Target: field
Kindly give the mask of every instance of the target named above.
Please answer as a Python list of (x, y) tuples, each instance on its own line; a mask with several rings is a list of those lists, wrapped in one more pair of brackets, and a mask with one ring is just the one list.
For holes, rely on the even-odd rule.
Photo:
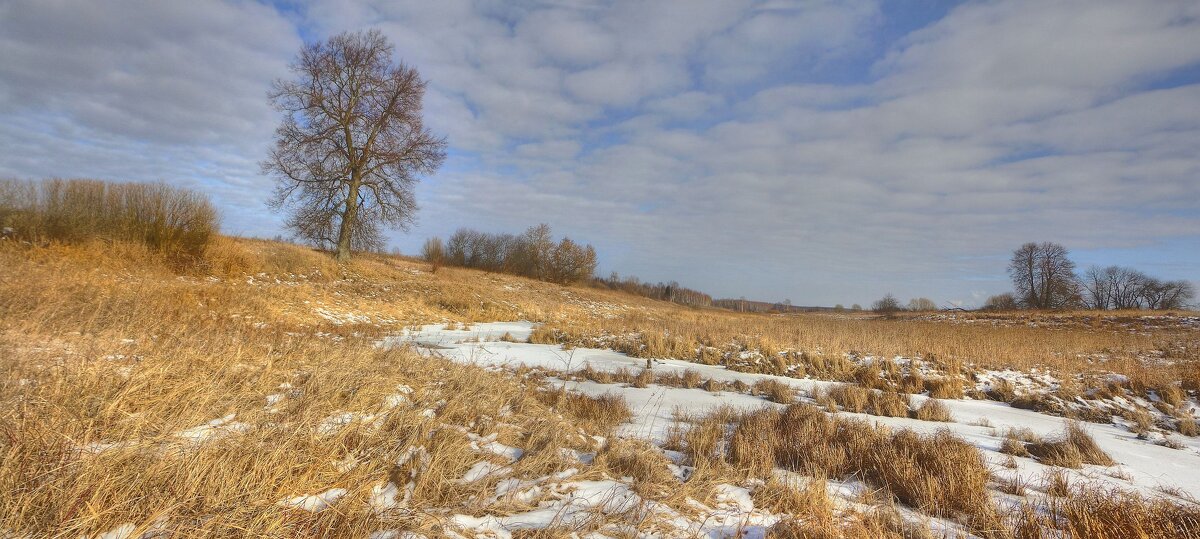
[(1190, 312), (942, 313), (884, 318), (860, 314), (749, 314), (690, 308), (615, 292), (426, 264), (401, 257), (363, 255), (340, 267), (326, 254), (290, 244), (218, 237), (201, 258), (186, 266), (136, 243), (98, 242), (36, 247), (0, 240), (0, 478), (0, 537), (497, 537), (1041, 537), (1200, 537), (1200, 445), (1196, 423), (1200, 385), (1200, 316)]

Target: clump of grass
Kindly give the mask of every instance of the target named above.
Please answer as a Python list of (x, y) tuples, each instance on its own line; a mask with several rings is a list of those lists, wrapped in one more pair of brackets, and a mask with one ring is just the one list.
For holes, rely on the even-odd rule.
[(1019, 475), (1014, 474), (1012, 477), (997, 477), (995, 481), (999, 491), (1016, 496), (1025, 496), (1028, 485), (1027, 481), (1021, 479)]
[(990, 399), (1002, 402), (1012, 402), (1016, 396), (1016, 392), (1015, 388), (1011, 382), (1004, 378), (997, 378), (991, 382), (990, 386), (985, 392)]
[(1183, 417), (1178, 419), (1177, 427), (1178, 432), (1186, 436), (1200, 436), (1200, 427), (1197, 427), (1196, 421), (1190, 417)]
[(544, 403), (557, 408), (585, 421), (589, 421), (603, 429), (610, 429), (627, 420), (633, 415), (623, 397), (614, 393), (608, 393), (597, 396), (592, 396), (561, 390), (539, 393), (540, 397)]
[(950, 410), (943, 402), (937, 399), (931, 398), (925, 401), (920, 407), (915, 410), (915, 417), (920, 420), (926, 421), (949, 422), (953, 420)]
[(653, 371), (650, 369), (642, 369), (632, 381), (631, 385), (636, 388), (646, 388), (650, 384), (654, 382), (655, 377)]
[(795, 390), (791, 385), (775, 380), (760, 380), (754, 384), (752, 389), (754, 394), (763, 396), (773, 402), (783, 404), (790, 404), (795, 402), (797, 395)]
[(1104, 466), (1110, 466), (1115, 464), (1111, 457), (1100, 448), (1079, 422), (1073, 421), (1067, 421), (1062, 434), (1048, 440), (1043, 440), (1025, 444), (1025, 448), (1029, 454), (1044, 464), (1073, 468), (1079, 468), (1084, 464), (1090, 464)]
[(1071, 491), (1071, 483), (1067, 475), (1064, 471), (1056, 469), (1051, 469), (1044, 474), (1043, 481), (1045, 487), (1045, 491), (1048, 495), (1058, 497), (1066, 497), (1070, 495)]
[(910, 409), (909, 404), (905, 396), (901, 394), (890, 391), (875, 390), (870, 392), (866, 408), (866, 412), (873, 415), (888, 417), (907, 417)]
[(1121, 414), (1124, 418), (1132, 423), (1131, 430), (1140, 436), (1146, 436), (1150, 431), (1154, 425), (1153, 418), (1147, 410), (1140, 408), (1136, 408), (1131, 410), (1122, 410)]
[(1027, 428), (1018, 429), (1008, 428), (1005, 432), (1000, 448), (1001, 453), (1012, 456), (1027, 457), (1031, 456), (1025, 444), (1036, 443), (1042, 443), (1041, 438)]
[(848, 384), (840, 384), (832, 387), (826, 393), (838, 406), (840, 410), (855, 413), (862, 413), (866, 411), (870, 398), (871, 392), (864, 388)]
[(677, 485), (678, 481), (668, 467), (669, 462), (662, 452), (644, 442), (624, 440), (619, 440), (608, 445), (598, 456), (595, 464), (607, 468), (617, 477), (629, 477), (634, 480), (633, 485), (635, 491), (646, 496), (664, 496), (673, 485)]
[(925, 379), (925, 386), (929, 391), (929, 396), (934, 398), (943, 399), (961, 399), (964, 395), (962, 381), (956, 376), (948, 376), (940, 378)]
[(865, 422), (828, 415), (811, 405), (790, 405), (781, 411), (766, 410), (744, 417), (735, 427), (729, 446), (730, 462), (737, 467), (757, 469), (759, 474), (768, 468), (767, 461), (773, 455), (775, 465), (806, 475), (834, 478), (854, 474), (906, 504), (938, 516), (965, 516), (978, 523), (995, 521), (997, 515), (988, 498), (986, 485), (990, 475), (982, 456), (977, 449), (944, 430), (932, 435), (921, 435), (905, 429), (894, 433)]

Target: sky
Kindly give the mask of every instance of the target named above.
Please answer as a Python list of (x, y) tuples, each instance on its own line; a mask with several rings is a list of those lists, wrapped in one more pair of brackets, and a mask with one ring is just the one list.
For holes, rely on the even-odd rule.
[(395, 44), (397, 60), (416, 67), (428, 83), (424, 114), (428, 126), (449, 142), (443, 169), (419, 183), (417, 226), (392, 235), (392, 245), (410, 254), (429, 236), (447, 237), (460, 227), (514, 233), (539, 222), (598, 249), (601, 275), (614, 271), (652, 281), (674, 280), (712, 294), (810, 305), (867, 304), (889, 292), (903, 299), (926, 296), (943, 305), (973, 305), (1010, 288), (1004, 269), (1011, 251), (1026, 241), (1056, 241), (1068, 247), (1079, 266), (1125, 264), (1163, 278), (1200, 281), (1200, 1), (1006, 1), (1002, 2), (754, 0), (624, 2), (390, 1), (315, 0), (311, 2), (0, 0), (0, 178), (88, 177), (122, 181), (161, 181), (207, 192), (220, 209), (225, 233), (265, 237), (280, 234), (282, 218), (264, 205), (274, 182), (259, 171), (280, 118), (265, 99), (271, 81), (284, 76), (301, 45), (345, 31), (378, 28)]

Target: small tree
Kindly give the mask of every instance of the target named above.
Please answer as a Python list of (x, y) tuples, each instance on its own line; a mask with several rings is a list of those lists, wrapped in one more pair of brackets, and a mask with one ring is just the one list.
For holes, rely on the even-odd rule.
[(893, 314), (901, 310), (901, 306), (899, 300), (889, 293), (873, 304), (872, 309), (874, 312), (887, 315)]
[(268, 97), (285, 118), (276, 130), (274, 150), (262, 164), (264, 172), (277, 178), (276, 191), (270, 206), (291, 212), (286, 224), (296, 235), (311, 242), (335, 248), (338, 261), (348, 260), (352, 249), (372, 250), (383, 242), (381, 225), (404, 229), (413, 222), (417, 207), (412, 190), (420, 175), (433, 174), (445, 159), (445, 141), (424, 128), (421, 113), (425, 83), (414, 68), (392, 62), (393, 47), (378, 30), (342, 34), (304, 47), (291, 68), (297, 79), (276, 81)]

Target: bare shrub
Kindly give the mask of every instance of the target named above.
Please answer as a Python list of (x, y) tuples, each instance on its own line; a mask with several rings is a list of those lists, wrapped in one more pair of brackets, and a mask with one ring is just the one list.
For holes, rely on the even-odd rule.
[(4, 181), (0, 189), (0, 226), (11, 228), (17, 236), (32, 242), (50, 242), (77, 243), (97, 239), (140, 242), (158, 252), (193, 260), (200, 258), (218, 230), (217, 212), (205, 196), (193, 191), (164, 184), (110, 183), (96, 180), (74, 179), (70, 180), (52, 179), (35, 182)]
[(435, 273), (445, 264), (446, 258), (445, 248), (441, 238), (431, 237), (425, 241), (423, 245), (421, 255), (424, 260), (430, 264), (430, 272)]

